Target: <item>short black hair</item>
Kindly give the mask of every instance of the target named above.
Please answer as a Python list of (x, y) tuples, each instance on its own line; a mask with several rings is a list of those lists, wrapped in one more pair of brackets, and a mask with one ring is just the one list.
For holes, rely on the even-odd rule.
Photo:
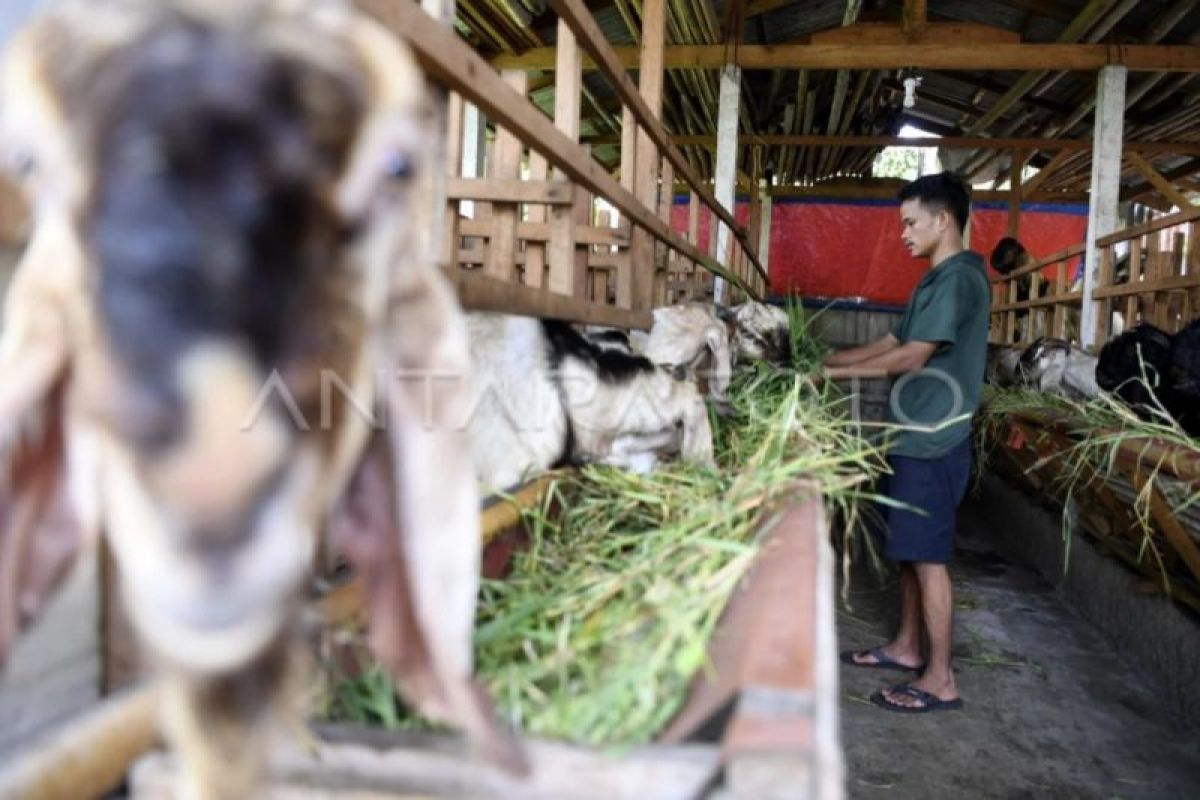
[(1000, 274), (1006, 275), (1023, 264), (1028, 256), (1026, 248), (1016, 239), (1012, 237), (1004, 237), (997, 244), (991, 253), (990, 260), (992, 268)]
[(970, 194), (966, 181), (948, 170), (941, 173), (923, 176), (903, 186), (897, 196), (901, 202), (915, 198), (932, 211), (948, 210), (957, 222), (960, 233), (964, 230), (969, 216)]

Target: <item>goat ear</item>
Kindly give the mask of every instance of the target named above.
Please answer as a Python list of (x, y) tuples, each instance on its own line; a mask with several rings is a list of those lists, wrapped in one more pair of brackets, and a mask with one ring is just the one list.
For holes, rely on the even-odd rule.
[(714, 306), (715, 313), (720, 320), (725, 323), (731, 325), (736, 322), (736, 312), (733, 306), (723, 306), (718, 304)]
[(74, 563), (82, 538), (82, 527), (69, 502), (66, 483), (65, 391), (68, 354), (60, 318), (43, 293), (44, 251), (35, 240), (19, 264), (6, 303), (6, 326), (0, 341), (0, 419), (0, 511), (0, 664), (4, 663), (15, 638), (37, 616)]
[(500, 726), (485, 694), (472, 682), (472, 641), (480, 565), (479, 498), (465, 425), (471, 397), (467, 371), (469, 360), (465, 327), (446, 286), (429, 270), (428, 281), (408, 281), (392, 310), (388, 362), (399, 376), (385, 387), (389, 415), (387, 432), (376, 436), (350, 488), (349, 501), (335, 530), (364, 585), (373, 652), (394, 678), (402, 695), (425, 715), (461, 727), (486, 758), (511, 771), (523, 774), (529, 767), (515, 737)]
[(705, 343), (711, 354), (711, 375), (709, 381), (710, 392), (715, 399), (724, 400), (731, 380), (732, 360), (728, 335), (726, 331), (715, 326), (709, 328), (705, 334)]

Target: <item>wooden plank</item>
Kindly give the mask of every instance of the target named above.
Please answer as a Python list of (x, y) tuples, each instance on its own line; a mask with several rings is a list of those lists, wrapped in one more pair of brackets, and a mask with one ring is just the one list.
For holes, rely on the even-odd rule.
[(1021, 194), (1027, 197), (1036, 192), (1040, 187), (1063, 163), (1074, 156), (1072, 150), (1062, 149), (1044, 166), (1032, 177), (1021, 185)]
[[(571, 143), (578, 142), (581, 122), (581, 99), (582, 85), (581, 54), (573, 34), (563, 21), (559, 19), (557, 31), (558, 40), (556, 68), (554, 127)], [(580, 199), (573, 189), (571, 193), (572, 207), (552, 209), (550, 213), (551, 236), (547, 248), (548, 274), (547, 284), (549, 291), (564, 295), (579, 295), (585, 287), (576, 278), (576, 230), (579, 221), (575, 209)]]
[[(663, 61), (666, 69), (720, 69), (733, 55), (736, 65), (746, 69), (892, 69), (915, 68), (939, 70), (1027, 71), (1032, 70), (1091, 71), (1114, 65), (1124, 66), (1133, 71), (1164, 72), (1200, 72), (1200, 49), (1185, 45), (1029, 44), (995, 44), (983, 47), (973, 44), (949, 44), (933, 47), (917, 43), (900, 45), (798, 44), (757, 45), (741, 44), (733, 54), (722, 45), (676, 45), (666, 48)], [(492, 58), (491, 63), (496, 69), (550, 70), (554, 64), (553, 47), (529, 49), (520, 54), (503, 54)], [(626, 69), (640, 68), (637, 47), (613, 47), (621, 66)], [(369, 9), (380, 0), (357, 0), (360, 5)], [(590, 59), (584, 62), (584, 69), (596, 69)]]
[(1066, 293), (1060, 297), (1056, 296), (1020, 301), (1012, 301), (992, 308), (992, 312), (1016, 311), (1048, 306), (1058, 303), (1069, 304), (1077, 304), (1083, 295), (1080, 291)]
[(1148, 180), (1166, 199), (1182, 210), (1186, 210), (1192, 207), (1193, 203), (1178, 189), (1163, 177), (1146, 159), (1136, 152), (1126, 152), (1124, 158)]
[[(641, 52), (639, 74), (639, 93), (651, 117), (658, 119), (662, 112), (664, 71), (663, 57), (666, 35), (666, 0), (644, 0), (642, 11)], [(630, 254), (632, 266), (631, 309), (648, 310), (653, 304), (654, 264), (654, 248), (650, 238), (643, 232), (635, 231), (631, 239)], [(635, 196), (645, 208), (657, 210), (659, 159), (655, 142), (644, 128), (639, 127), (637, 132), (636, 155), (637, 170), (634, 178)]]
[[(702, 179), (693, 170), (681, 151), (671, 141), (669, 133), (659, 119), (661, 111), (652, 106), (630, 79), (594, 18), (582, 0), (549, 0), (552, 7), (577, 38), (581, 48), (593, 59), (646, 135), (651, 139), (691, 190), (696, 192), (707, 206), (721, 216), (736, 232), (745, 247), (752, 241), (729, 213), (719, 204)], [(647, 37), (643, 31), (643, 43)]]
[(1029, 155), (1027, 151), (1014, 150), (1011, 157), (1010, 170), (1010, 195), (1008, 208), (1007, 235), (1019, 239), (1020, 207), (1023, 187), (1021, 181), (1022, 169)]
[[(927, 6), (926, 0), (905, 0), (902, 13), (904, 37), (911, 41), (921, 39), (923, 34), (928, 33)], [(946, 43), (953, 43), (952, 39)], [(1019, 42), (1019, 33), (1016, 38)]]
[(1014, 270), (1007, 275), (994, 277), (989, 280), (993, 283), (1008, 283), (1021, 276), (1039, 271), (1050, 265), (1071, 259), (1084, 253), (1086, 249), (1084, 244), (1072, 246), (1035, 261), (1025, 266)]
[[(264, 800), (412, 800), (487, 798), (491, 800), (695, 800), (718, 779), (722, 763), (718, 748), (710, 744), (632, 747), (618, 756), (598, 749), (555, 742), (528, 740), (524, 743), (531, 765), (530, 775), (521, 778), (483, 767), (465, 750), (460, 737), (446, 734), (354, 728), (347, 726), (318, 726), (312, 742), (280, 741), (268, 758), (268, 788), (263, 794)], [(132, 797), (142, 799), (173, 797), (174, 762), (158, 752), (139, 763), (132, 776)]]
[[(582, 245), (603, 245), (623, 247), (628, 246), (630, 238), (618, 229), (600, 226), (576, 226), (576, 242)], [(518, 224), (516, 229), (518, 239), (533, 242), (548, 242), (552, 231), (549, 223), (524, 222)], [(465, 219), (460, 222), (460, 231), (467, 236), (489, 236), (492, 229), (490, 221)]]
[[(1200, 581), (1200, 550), (1195, 541), (1184, 528), (1174, 513), (1158, 487), (1149, 487), (1150, 510), (1154, 520), (1166, 539), (1184, 561), (1194, 578)], [(1140, 494), (1145, 493), (1151, 480), (1148, 470), (1135, 468), (1132, 472), (1132, 482)]]
[(653, 322), (649, 311), (636, 311), (592, 303), (576, 298), (542, 291), (519, 285), (502, 282), (477, 273), (460, 270), (447, 270), (446, 276), (454, 285), (463, 308), (468, 310), (495, 311), (574, 322), (624, 328), (648, 330)]
[[(447, 105), (447, 126), (444, 173), (447, 179), (459, 177), (464, 155), (465, 102), (460, 94), (450, 93)], [(448, 202), (438, 263), (441, 267), (448, 265), (458, 249), (460, 232), (458, 226), (461, 219), (459, 211), (459, 202), (447, 196)]]
[(846, 26), (839, 26), (810, 34), (807, 44), (822, 45), (904, 45), (912, 43), (920, 43), (927, 46), (958, 45), (969, 43), (981, 45), (1004, 44), (1020, 44), (1021, 38), (1020, 33), (997, 27), (979, 23), (963, 22), (931, 22), (924, 18), (922, 30), (907, 29), (904, 24), (865, 21)]
[(1098, 288), (1093, 295), (1096, 299), (1112, 298), (1176, 290), (1185, 290), (1200, 287), (1200, 274), (1172, 275), (1144, 280), (1107, 287)]
[[(493, 231), (489, 243), (483, 268), (486, 274), (499, 279), (511, 281), (516, 279), (516, 227), (519, 210), (515, 202), (497, 203), (492, 209)], [(489, 180), (527, 184), (519, 179), (523, 148), (521, 141), (502, 126), (497, 125), (493, 154), (488, 164)], [(524, 96), (527, 92), (528, 74), (519, 70), (507, 70), (502, 75), (503, 80), (516, 92)]]
[(75, 718), (49, 742), (25, 753), (0, 767), (0, 798), (28, 800), (75, 800), (81, 797), (101, 797), (118, 788), (131, 764), (158, 744), (157, 712), (160, 698), (155, 687), (140, 686), (114, 695)]
[(408, 42), (419, 64), (431, 78), (446, 84), (476, 104), (489, 116), (511, 130), (526, 143), (537, 147), (552, 165), (563, 170), (569, 178), (603, 197), (634, 222), (709, 270), (721, 272), (720, 264), (674, 234), (659, 221), (655, 214), (617, 183), (601, 164), (586, 156), (580, 145), (564, 137), (542, 113), (510, 89), (481, 57), (456, 35), (442, 30), (414, 5), (383, 0), (357, 0), (359, 6)]
[(553, 205), (569, 205), (572, 201), (570, 183), (564, 180), (539, 182), (522, 180), (518, 178), (504, 179), (484, 178), (480, 179), (464, 178), (452, 178), (447, 181), (447, 196), (452, 199), (470, 199), (481, 201), (508, 203), (539, 203)]
[[(917, 137), (850, 135), (834, 136), (823, 134), (756, 134), (749, 144), (755, 146), (840, 146), (870, 148), (896, 146), (928, 149), (945, 147), (967, 149), (992, 150), (1026, 149), (1031, 151), (1054, 150), (1069, 150), (1074, 155), (1081, 151), (1090, 150), (1094, 144), (1093, 139), (1077, 138), (1038, 138), (1004, 137), (989, 138), (972, 136)], [(1200, 142), (1154, 141), (1135, 140), (1121, 143), (1123, 150), (1151, 154), (1155, 153), (1189, 155), (1200, 153)], [(669, 137), (674, 145), (716, 149), (717, 137), (711, 134), (680, 134)], [(584, 137), (584, 141), (593, 144), (618, 144), (619, 136), (607, 134)], [(1193, 172), (1200, 169), (1194, 166)]]
[[(545, 244), (549, 239), (550, 225), (545, 225), (546, 237), (533, 240), (527, 235), (522, 235), (528, 226), (542, 226), (547, 218), (547, 208), (541, 204), (525, 204), (525, 222), (517, 222), (517, 238), (525, 240), (525, 265), (523, 273), (523, 280), (526, 285), (537, 288), (542, 287), (546, 281), (547, 254)], [(529, 156), (529, 180), (536, 182), (544, 181), (549, 178), (549, 166), (545, 157), (531, 149)]]
[(1194, 221), (1200, 220), (1200, 207), (1193, 207), (1168, 215), (1161, 216), (1153, 220), (1134, 226), (1127, 227), (1098, 239), (1096, 244), (1103, 246), (1131, 240), (1144, 235)]

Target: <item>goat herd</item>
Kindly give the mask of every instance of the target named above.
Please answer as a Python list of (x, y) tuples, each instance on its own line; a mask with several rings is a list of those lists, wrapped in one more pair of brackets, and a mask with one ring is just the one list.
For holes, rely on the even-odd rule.
[(1174, 423), (1190, 436), (1200, 436), (1200, 319), (1196, 319), (1178, 333), (1171, 335), (1148, 323), (1141, 324), (1119, 335), (1104, 345), (1097, 357), (1081, 351), (1063, 339), (1040, 337), (1022, 351), (1004, 345), (989, 345), (986, 379), (996, 386), (1024, 386), (1078, 400), (1088, 400), (1106, 391), (1145, 418), (1168, 424)]

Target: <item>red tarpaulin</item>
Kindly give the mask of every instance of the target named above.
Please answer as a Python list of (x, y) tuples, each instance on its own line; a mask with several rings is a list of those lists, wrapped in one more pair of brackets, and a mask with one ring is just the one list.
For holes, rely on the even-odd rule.
[[(902, 246), (898, 201), (842, 201), (778, 198), (773, 203), (769, 263), (771, 294), (834, 298), (861, 298), (878, 303), (904, 305), (929, 262), (912, 258)], [(1083, 242), (1086, 225), (1086, 206), (1023, 204), (1018, 238), (1035, 258), (1041, 258)], [(995, 244), (1006, 235), (1008, 212), (1007, 203), (976, 203), (972, 210), (971, 248), (987, 258)], [(672, 217), (673, 228), (681, 233), (687, 230), (688, 211), (685, 198), (677, 198)], [(710, 216), (705, 209), (700, 216), (700, 244), (706, 253)], [(748, 204), (737, 202), (736, 217), (740, 224), (746, 224)], [(1048, 268), (1046, 277), (1053, 277), (1053, 268)]]

